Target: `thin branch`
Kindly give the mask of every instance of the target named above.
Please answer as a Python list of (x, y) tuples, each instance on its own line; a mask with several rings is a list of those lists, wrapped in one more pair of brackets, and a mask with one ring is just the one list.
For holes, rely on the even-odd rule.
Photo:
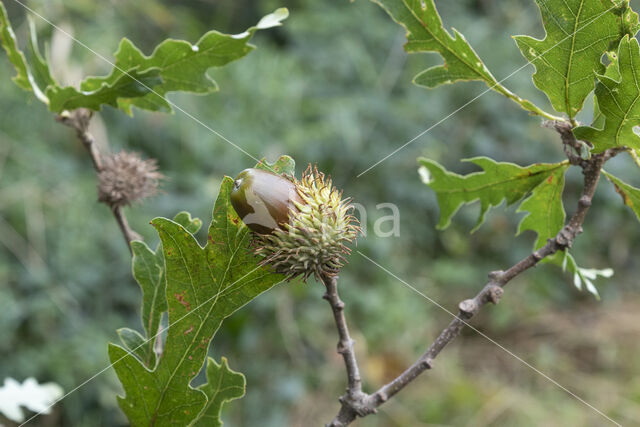
[[(462, 301), (458, 306), (459, 312), (456, 316), (422, 355), (415, 362), (396, 378), (373, 393), (364, 397), (360, 395), (351, 400), (349, 392), (340, 398), (341, 406), (340, 411), (328, 426), (337, 427), (347, 426), (357, 418), (376, 412), (377, 408), (396, 394), (426, 370), (432, 368), (434, 360), (447, 344), (455, 339), (467, 323), (487, 303), (497, 304), (503, 293), (503, 287), (511, 280), (540, 262), (544, 258), (571, 247), (576, 237), (583, 231), (582, 226), (596, 190), (604, 163), (623, 150), (615, 148), (592, 156), (588, 159), (583, 159), (571, 153), (570, 161), (582, 168), (584, 179), (583, 189), (575, 212), (559, 233), (542, 247), (506, 270), (489, 273), (489, 281), (474, 298)], [(582, 144), (576, 140), (569, 128), (570, 137), (564, 126), (556, 127), (562, 138), (564, 144), (574, 150)]]
[(326, 288), (326, 292), (323, 297), (331, 306), (333, 313), (336, 326), (338, 331), (339, 339), (337, 346), (337, 352), (343, 356), (347, 375), (348, 383), (345, 395), (340, 398), (344, 408), (347, 402), (349, 402), (348, 407), (353, 410), (360, 416), (364, 416), (376, 411), (374, 409), (361, 411), (359, 408), (364, 401), (368, 396), (362, 392), (362, 384), (354, 349), (354, 342), (351, 338), (344, 313), (344, 303), (340, 298), (338, 293), (337, 276), (331, 276), (325, 275), (321, 278)]
[[(72, 112), (65, 112), (56, 116), (56, 120), (65, 125), (74, 129), (79, 140), (80, 140), (87, 151), (97, 175), (103, 171), (104, 167), (101, 155), (95, 143), (95, 139), (88, 129), (92, 114), (91, 110), (79, 109)], [(142, 240), (142, 236), (134, 231), (129, 225), (121, 206), (117, 205), (111, 205), (105, 202), (109, 206), (124, 237), (130, 252), (132, 251), (130, 244), (133, 240)]]
[(123, 210), (122, 206), (115, 206), (111, 208), (113, 214), (124, 237), (131, 252), (130, 243), (135, 240), (143, 240), (142, 236), (133, 230), (129, 225)]

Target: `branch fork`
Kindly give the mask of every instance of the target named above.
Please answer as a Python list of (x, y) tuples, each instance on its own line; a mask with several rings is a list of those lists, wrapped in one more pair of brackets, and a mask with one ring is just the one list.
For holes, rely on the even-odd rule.
[(567, 121), (554, 121), (543, 125), (554, 128), (559, 134), (567, 157), (572, 165), (581, 167), (584, 176), (582, 193), (578, 201), (576, 210), (567, 223), (554, 238), (549, 239), (545, 245), (506, 270), (491, 271), (488, 276), (489, 280), (476, 296), (459, 303), (457, 315), (417, 360), (396, 378), (370, 395), (362, 391), (362, 385), (354, 350), (344, 314), (344, 304), (338, 296), (337, 283), (337, 276), (321, 278), (328, 292), (323, 296), (331, 305), (339, 335), (338, 352), (343, 356), (347, 373), (348, 385), (345, 394), (338, 399), (341, 405), (339, 412), (327, 427), (346, 427), (358, 417), (363, 417), (377, 412), (377, 408), (392, 397), (425, 371), (432, 368), (434, 360), (444, 347), (458, 336), (469, 320), (479, 312), (482, 307), (488, 303), (497, 304), (503, 295), (505, 285), (511, 280), (540, 262), (547, 257), (571, 247), (575, 239), (583, 230), (582, 225), (589, 209), (605, 162), (626, 148), (612, 148), (584, 159), (581, 154), (584, 144), (591, 144), (576, 139), (572, 131), (575, 124)]

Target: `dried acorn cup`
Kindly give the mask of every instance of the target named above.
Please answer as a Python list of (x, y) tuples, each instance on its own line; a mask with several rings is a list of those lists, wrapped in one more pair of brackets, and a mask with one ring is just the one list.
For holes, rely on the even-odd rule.
[(344, 256), (351, 252), (345, 245), (355, 240), (360, 230), (348, 199), (342, 199), (342, 192), (332, 186), (332, 180), (310, 165), (299, 180), (260, 169), (247, 169), (241, 172), (236, 179), (231, 194), (231, 203), (240, 218), (253, 232), (256, 253), (264, 257), (263, 263), (271, 266), (278, 272), (286, 275), (289, 280), (301, 275), (305, 281), (313, 274), (319, 279), (325, 276), (336, 276), (346, 260)]

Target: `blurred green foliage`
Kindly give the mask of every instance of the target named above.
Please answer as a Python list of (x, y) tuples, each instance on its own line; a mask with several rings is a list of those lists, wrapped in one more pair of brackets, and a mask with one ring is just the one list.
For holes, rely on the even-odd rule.
[[(29, 5), (107, 58), (125, 35), (149, 54), (151, 47), (168, 37), (194, 40), (207, 29), (238, 33), (278, 6), (287, 6), (292, 14), (282, 27), (254, 37), (258, 49), (242, 60), (211, 73), (223, 90), (210, 96), (170, 95), (172, 101), (255, 156), (273, 159), (285, 153), (295, 157), (299, 169), (309, 162), (317, 163), (346, 193), (367, 208), (369, 232), (375, 219), (389, 211), (376, 210), (376, 203), (397, 203), (401, 213), (401, 237), (380, 239), (371, 233), (357, 244), (361, 250), (447, 308), (474, 294), (484, 283), (487, 272), (510, 265), (532, 249), (533, 232), (514, 238), (520, 214), (495, 208), (481, 229), (469, 236), (478, 212), (471, 207), (459, 213), (449, 230), (437, 232), (438, 210), (435, 195), (419, 181), (416, 158), (422, 154), (461, 174), (476, 170), (458, 159), (481, 155), (522, 164), (560, 161), (563, 156), (556, 134), (497, 94), (486, 94), (359, 179), (356, 175), (484, 90), (482, 83), (467, 83), (426, 91), (409, 83), (416, 73), (439, 62), (435, 55), (406, 55), (402, 49), (405, 33), (371, 2), (261, 1), (154, 0), (99, 2), (84, 0), (33, 0)], [(40, 381), (57, 381), (68, 392), (108, 365), (107, 342), (116, 340), (117, 327), (139, 327), (140, 292), (131, 275), (129, 254), (107, 207), (96, 203), (95, 176), (88, 158), (70, 130), (56, 123), (45, 107), (12, 84), (10, 63), (0, 56), (0, 238), (0, 378), (34, 376)], [(571, 279), (554, 266), (541, 266), (511, 282), (500, 305), (489, 308), (473, 322), (481, 330), (624, 425), (640, 424), (640, 339), (637, 319), (640, 231), (636, 220), (605, 180), (573, 253), (581, 266), (616, 269), (614, 278), (597, 282), (602, 302), (572, 288)], [(292, 283), (276, 287), (233, 316), (218, 334), (213, 357), (228, 356), (230, 367), (247, 375), (247, 395), (229, 406), (225, 419), (229, 426), (320, 425), (334, 415), (345, 381), (333, 323), (319, 284)], [(435, 367), (359, 426), (454, 425), (603, 426), (604, 419), (469, 329), (439, 357)], [(208, 222), (222, 176), (235, 174), (255, 162), (183, 114), (165, 115), (136, 111), (133, 120), (109, 108), (100, 115), (93, 129), (104, 150), (134, 149), (156, 159), (167, 178), (162, 196), (126, 210), (132, 225), (154, 246), (156, 237), (149, 220), (186, 210)], [(449, 320), (448, 315), (355, 253), (341, 276), (341, 290), (368, 389), (376, 387), (411, 363)], [(446, 25), (461, 29), (499, 80), (525, 63), (509, 34), (544, 35), (533, 1), (466, 0), (437, 3)], [(66, 398), (50, 416), (38, 418), (34, 425), (112, 426), (126, 423), (115, 402), (120, 388), (111, 369)], [(55, 76), (70, 84), (111, 67), (41, 21), (37, 21), (41, 41), (51, 37), (52, 66)], [(503, 82), (510, 89), (544, 107), (548, 101), (531, 83), (532, 66)], [(621, 155), (607, 169), (638, 187), (638, 169)], [(568, 172), (565, 205), (571, 213), (582, 181), (578, 171)], [(27, 31), (23, 8), (9, 0), (6, 7), (22, 41)]]

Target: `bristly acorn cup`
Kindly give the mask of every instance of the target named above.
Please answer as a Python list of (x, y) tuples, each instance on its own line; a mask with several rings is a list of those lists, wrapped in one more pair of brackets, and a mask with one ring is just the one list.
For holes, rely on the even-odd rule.
[(343, 266), (350, 251), (346, 245), (354, 241), (361, 231), (357, 219), (352, 215), (353, 206), (349, 203), (351, 199), (342, 199), (342, 192), (333, 186), (330, 178), (316, 168), (309, 165), (300, 180), (284, 175), (280, 175), (260, 169), (247, 169), (241, 172), (236, 179), (231, 194), (231, 203), (242, 220), (253, 232), (253, 239), (256, 253), (264, 258), (263, 263), (271, 266), (278, 272), (286, 275), (288, 281), (301, 275), (305, 282), (312, 274), (318, 278), (336, 276)]

